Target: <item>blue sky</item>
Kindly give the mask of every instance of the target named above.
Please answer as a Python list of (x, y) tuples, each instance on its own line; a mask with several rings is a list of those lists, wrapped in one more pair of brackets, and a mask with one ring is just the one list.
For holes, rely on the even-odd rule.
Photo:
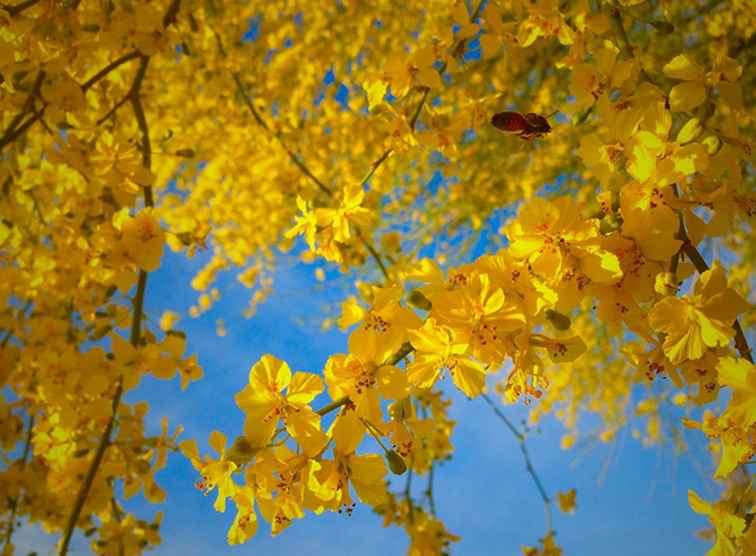
[[(711, 471), (710, 461), (694, 431), (686, 435), (694, 451), (678, 458), (670, 448), (645, 449), (625, 431), (614, 444), (589, 443), (581, 449), (563, 451), (558, 446), (563, 427), (549, 418), (527, 440), (531, 457), (550, 495), (576, 487), (578, 510), (572, 517), (555, 510), (555, 528), (566, 555), (587, 556), (703, 555), (708, 545), (694, 537), (694, 531), (707, 525), (705, 519), (693, 513), (686, 502), (689, 487), (711, 500), (717, 489), (705, 478)], [(343, 290), (315, 290), (314, 267), (296, 263), (276, 274), (275, 292), (251, 320), (240, 316), (250, 293), (230, 278), (220, 281), (227, 286), (219, 303), (207, 314), (195, 320), (185, 316), (177, 327), (187, 332), (190, 352), (198, 352), (206, 376), (182, 394), (176, 381), (146, 380), (126, 397), (128, 402), (149, 401), (148, 429), (157, 433), (162, 416), (167, 416), (172, 428), (180, 424), (186, 427), (181, 439), (196, 438), (204, 451), (210, 430), (220, 430), (231, 438), (241, 432), (243, 417), (232, 396), (246, 384), (249, 367), (267, 352), (289, 361), (291, 368), (319, 372), (329, 354), (345, 351), (346, 336), (336, 329), (323, 333), (315, 326), (297, 324), (298, 318), (311, 316), (344, 296)], [(456, 457), (437, 468), (434, 490), (438, 511), (450, 531), (463, 537), (453, 548), (453, 554), (519, 554), (520, 545), (534, 544), (545, 531), (544, 507), (526, 470), (516, 442), (482, 399), (469, 401), (452, 388), (445, 387), (453, 401), (450, 417), (458, 422), (453, 439)], [(212, 497), (205, 497), (194, 487), (196, 472), (181, 455), (175, 454), (156, 479), (169, 492), (165, 505), (149, 505), (138, 497), (127, 502), (127, 508), (148, 519), (159, 509), (165, 512), (162, 529), (163, 545), (151, 554), (159, 555), (254, 554), (258, 556), (302, 552), (315, 556), (402, 554), (408, 545), (403, 530), (382, 527), (382, 519), (361, 505), (350, 518), (340, 514), (312, 515), (295, 523), (274, 540), (264, 523), (255, 538), (242, 547), (228, 547), (225, 542), (226, 531), (234, 517), (233, 505), (222, 515), (212, 509)], [(149, 278), (146, 308), (155, 320), (166, 308), (179, 311), (197, 294), (188, 287), (189, 279), (201, 264), (167, 252), (162, 267)], [(55, 540), (35, 528), (23, 527), (15, 539), (20, 550), (36, 548), (44, 555)], [(215, 319), (224, 318), (228, 334), (222, 338), (215, 334)], [(522, 405), (504, 409), (517, 422), (525, 415)], [(75, 555), (90, 552), (83, 538), (73, 544)], [(425, 478), (414, 480), (419, 489), (424, 488)]]

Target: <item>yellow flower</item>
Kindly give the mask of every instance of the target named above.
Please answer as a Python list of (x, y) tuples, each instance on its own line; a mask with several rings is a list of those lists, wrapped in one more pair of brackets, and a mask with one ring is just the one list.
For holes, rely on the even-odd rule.
[(641, 248), (645, 256), (653, 260), (669, 260), (679, 249), (682, 243), (676, 236), (679, 226), (678, 217), (669, 205), (669, 200), (672, 195), (671, 188), (660, 188), (650, 184), (646, 186), (633, 182), (623, 187), (620, 194), (621, 213), (623, 218), (622, 232), (624, 236), (633, 238)]
[(248, 488), (238, 488), (233, 496), (233, 500), (237, 508), (237, 514), (232, 525), (229, 530), (227, 536), (228, 543), (232, 545), (244, 543), (255, 535), (258, 525), (257, 515), (254, 509), (254, 497), (252, 489)]
[(589, 281), (612, 284), (616, 282), (623, 276), (616, 256), (600, 247), (598, 221), (581, 215), (576, 204), (569, 198), (561, 198), (551, 202), (541, 198), (535, 198), (521, 208), (516, 219), (507, 227), (507, 235), (511, 243), (509, 253), (516, 259), (523, 259), (527, 261), (535, 274), (547, 280), (559, 281), (570, 260), (574, 261), (579, 269)]
[(338, 322), (339, 326), (343, 329), (357, 323), (361, 323), (350, 336), (349, 345), (351, 353), (361, 353), (364, 360), (371, 360), (382, 363), (389, 357), (397, 352), (402, 345), (408, 339), (407, 330), (418, 327), (421, 321), (413, 311), (401, 306), (399, 302), (403, 293), (401, 288), (397, 287), (377, 288), (373, 289), (373, 301), (370, 309), (366, 309), (359, 305), (354, 298), (348, 299), (342, 306), (342, 314)]
[(561, 492), (557, 492), (558, 499), (558, 503), (559, 507), (562, 512), (571, 514), (575, 512), (576, 504), (576, 490), (573, 488), (563, 493)]
[(469, 343), (472, 355), (485, 362), (497, 365), (501, 364), (506, 353), (505, 335), (524, 327), (526, 319), (520, 304), (506, 297), (502, 289), (494, 287), (488, 274), (477, 274), (470, 282), (468, 286), (456, 291), (441, 293), (433, 298), (433, 311), (435, 315)]
[[(244, 431), (249, 441), (254, 447), (260, 447), (269, 443), (273, 437), (279, 420), (284, 419), (285, 426), (290, 435), (299, 442), (306, 453), (311, 454), (318, 452), (325, 443), (325, 436), (320, 429), (320, 418), (308, 405), (323, 389), (322, 381), (317, 375), (297, 371), (293, 376), (289, 367), (286, 363), (270, 355), (265, 355), (250, 369), (249, 382), (235, 398), (237, 404), (246, 414)], [(287, 394), (283, 394), (283, 389), (287, 389)]]
[(664, 352), (672, 362), (678, 364), (688, 359), (694, 360), (702, 357), (707, 349), (726, 346), (734, 334), (732, 325), (738, 315), (749, 308), (749, 304), (738, 294), (727, 286), (724, 270), (716, 261), (712, 268), (701, 275), (695, 286), (693, 296), (667, 297), (658, 302), (649, 313), (649, 323), (656, 331), (665, 333)]
[(415, 359), (408, 366), (408, 380), (410, 384), (426, 389), (432, 388), (444, 371), (448, 371), (451, 375), (454, 383), (464, 394), (471, 398), (478, 396), (483, 390), (485, 382), (486, 369), (479, 363), (465, 355), (468, 348), (468, 343), (460, 341), (450, 328), (437, 324), (434, 318), (429, 318), (421, 328), (410, 332), (411, 342), (416, 351)]
[(733, 391), (726, 413), (731, 416), (742, 420), (747, 427), (756, 423), (756, 365), (742, 358), (725, 357), (720, 359), (717, 366), (719, 383), (723, 386), (731, 387)]
[(213, 431), (210, 436), (209, 443), (214, 450), (220, 455), (218, 461), (211, 458), (200, 459), (196, 441), (191, 440), (180, 443), (180, 448), (182, 452), (191, 462), (193, 466), (202, 476), (202, 480), (196, 486), (207, 495), (217, 486), (218, 494), (214, 507), (219, 512), (225, 511), (227, 497), (233, 497), (236, 492), (237, 486), (231, 477), (232, 473), (237, 469), (236, 464), (228, 460), (225, 453), (226, 437), (218, 431)]
[(694, 61), (687, 54), (680, 54), (663, 67), (663, 71), (667, 76), (683, 82), (674, 86), (670, 92), (669, 99), (670, 109), (674, 112), (687, 112), (703, 103), (706, 98), (705, 69)]
[(731, 514), (725, 502), (710, 504), (704, 501), (693, 491), (689, 489), (688, 494), (688, 499), (690, 507), (697, 513), (707, 516), (709, 520), (715, 528), (716, 532), (716, 541), (713, 547), (707, 552), (706, 556), (733, 556), (737, 553), (735, 539), (741, 536), (745, 528), (745, 521), (738, 516)]
[(324, 377), (329, 389), (329, 394), (334, 400), (348, 397), (355, 406), (359, 415), (372, 422), (382, 419), (381, 399), (397, 400), (407, 396), (407, 385), (406, 374), (400, 369), (391, 365), (380, 365), (371, 359), (370, 354), (365, 353), (360, 349), (366, 345), (358, 342), (352, 342), (355, 349), (354, 353), (333, 355), (327, 361), (324, 370)]
[(165, 235), (157, 219), (150, 208), (146, 208), (135, 216), (126, 218), (121, 226), (122, 236), (121, 241), (130, 258), (144, 271), (153, 271), (159, 268), (165, 240)]
[(320, 486), (319, 494), (323, 497), (323, 507), (351, 515), (355, 506), (350, 489), (350, 484), (354, 489), (358, 500), (374, 506), (379, 505), (385, 501), (387, 495), (385, 477), (387, 472), (384, 459), (376, 454), (358, 455), (354, 453), (344, 453), (335, 449), (333, 460), (322, 460), (322, 469), (315, 473)]
[(577, 105), (582, 108), (587, 108), (607, 93), (627, 85), (631, 87), (637, 82), (638, 68), (637, 62), (633, 59), (618, 61), (619, 49), (609, 41), (604, 41), (603, 47), (594, 53), (595, 63), (585, 63), (577, 64), (573, 69), (571, 76), (570, 91), (576, 98)]

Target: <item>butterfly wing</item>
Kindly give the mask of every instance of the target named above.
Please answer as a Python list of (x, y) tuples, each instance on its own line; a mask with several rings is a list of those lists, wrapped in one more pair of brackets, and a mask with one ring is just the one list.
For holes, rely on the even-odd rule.
[(525, 130), (527, 126), (527, 122), (525, 118), (522, 114), (515, 112), (503, 112), (494, 114), (491, 120), (492, 125), (498, 129), (507, 132), (517, 133)]

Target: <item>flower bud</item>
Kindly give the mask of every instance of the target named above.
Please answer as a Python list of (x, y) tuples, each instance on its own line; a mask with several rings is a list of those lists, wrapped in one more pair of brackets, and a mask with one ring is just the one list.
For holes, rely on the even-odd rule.
[(385, 452), (385, 456), (388, 463), (390, 469), (393, 473), (397, 475), (401, 475), (406, 472), (407, 467), (402, 457), (397, 454), (394, 450), (390, 450)]

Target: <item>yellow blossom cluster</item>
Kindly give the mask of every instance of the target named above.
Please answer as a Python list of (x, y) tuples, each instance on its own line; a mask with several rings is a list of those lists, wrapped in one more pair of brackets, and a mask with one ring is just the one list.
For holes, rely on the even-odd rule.
[[(126, 512), (121, 499), (142, 493), (149, 502), (162, 503), (166, 495), (154, 477), (179, 450), (199, 472), (201, 491), (217, 491), (214, 509), (224, 512), (229, 498), (237, 511), (227, 541), (241, 544), (256, 534), (259, 514), (277, 534), (308, 512), (350, 512), (362, 501), (408, 532), (411, 555), (444, 554), (458, 541), (435, 514), (433, 469), (455, 453), (444, 381), (469, 398), (485, 398), (514, 432), (540, 495), (551, 506), (526, 452), (525, 439), (487, 394), (493, 389), (503, 403), (528, 403), (531, 422), (550, 414), (565, 422), (564, 449), (576, 443), (583, 411), (601, 415), (605, 442), (636, 417), (646, 421), (646, 444), (663, 440), (663, 405), (684, 406), (691, 414), (679, 423), (705, 434), (718, 461), (714, 477), (731, 483), (720, 501), (709, 503), (690, 492), (691, 509), (708, 517), (713, 526), (711, 556), (752, 553), (755, 546), (753, 481), (747, 470), (756, 454), (756, 373), (751, 354), (754, 187), (753, 39), (756, 29), (753, 7), (746, 1), (555, 0), (270, 2), (183, 0), (105, 2), (94, 0), (11, 0), (0, 3), (0, 440), (5, 466), (0, 472), (0, 531), (4, 556), (14, 554), (13, 535), (18, 523), (36, 523), (61, 536), (57, 551), (64, 556), (77, 529), (97, 554), (139, 554), (160, 542), (161, 512), (149, 521)], [(146, 376), (179, 381), (182, 391), (204, 373), (173, 312), (151, 319), (149, 280), (166, 263), (166, 244), (178, 258), (204, 254), (206, 262), (190, 282), (198, 297), (178, 309), (197, 319), (211, 312), (223, 293), (219, 276), (231, 272), (250, 292), (247, 316), (272, 292), (277, 261), (295, 258), (337, 266), (353, 284), (336, 321), (349, 335), (346, 347), (314, 372), (294, 372), (273, 354), (256, 361), (234, 402), (245, 413), (244, 433), (229, 444), (219, 431), (208, 440), (216, 455), (201, 455), (195, 440), (178, 441), (181, 426), (146, 435), (147, 404), (124, 402)], [(547, 121), (550, 132), (502, 134), (490, 121), (501, 111)], [(389, 489), (389, 474), (428, 477), (425, 502)], [(550, 519), (538, 548), (523, 548), (524, 554), (561, 555)], [(574, 490), (556, 498), (564, 512), (575, 508)]]

